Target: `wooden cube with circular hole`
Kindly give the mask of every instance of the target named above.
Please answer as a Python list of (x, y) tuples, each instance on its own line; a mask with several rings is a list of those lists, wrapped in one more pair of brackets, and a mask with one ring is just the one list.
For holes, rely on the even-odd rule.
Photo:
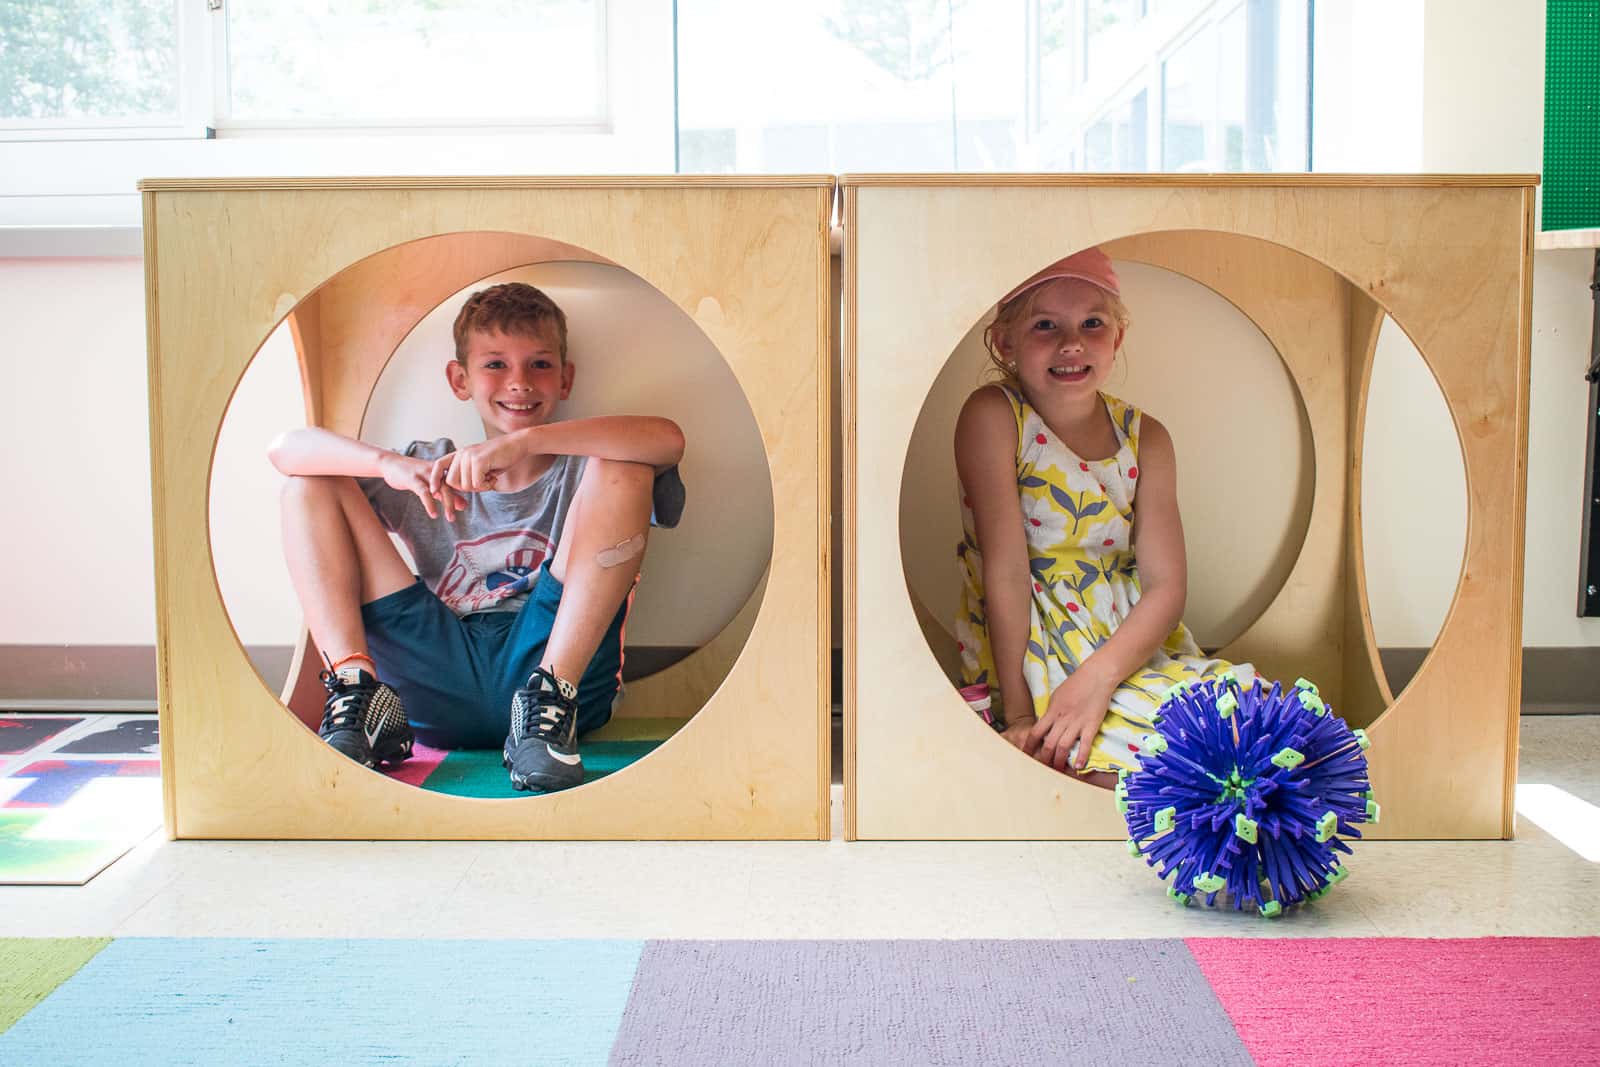
[[(1268, 679), (1312, 678), (1343, 718), (1371, 735), (1370, 769), (1383, 820), (1362, 832), (1380, 838), (1484, 839), (1512, 836), (1520, 682), (1534, 176), (1184, 175), (1110, 176), (873, 175), (841, 178), (844, 226), (845, 608), (844, 612), (846, 836), (853, 839), (1121, 839), (1127, 833), (1108, 793), (1055, 772), (1010, 747), (968, 708), (952, 683), (948, 622), (932, 617), (908, 580), (902, 498), (920, 411), (955, 347), (1014, 285), (1061, 256), (1098, 244), (1116, 260), (1163, 267), (1207, 287), (1249, 318), (1277, 351), (1297, 393), (1314, 466), (1303, 536), (1276, 592), (1219, 656), (1253, 663)], [(1465, 548), (1459, 584), (1433, 649), (1402, 694), (1391, 694), (1378, 658), (1368, 606), (1361, 525), (1362, 435), (1379, 325), (1386, 314), (1408, 335), (1436, 380), (1459, 439), (1467, 493)], [(1229, 418), (1226, 380), (1191, 398)], [(1202, 477), (1206, 458), (1186, 455), (1179, 441), (1179, 465), (1186, 478)], [(954, 432), (953, 413), (939, 429), (947, 452)], [(1141, 352), (1139, 359), (1179, 358), (1177, 354)], [(949, 582), (958, 581), (952, 537)]]
[[(814, 839), (827, 836), (829, 779), (828, 436), (829, 226), (832, 177), (750, 178), (175, 179), (143, 181), (160, 716), (166, 828), (178, 838), (610, 839)], [(654, 752), (627, 769), (565, 793), (508, 800), (474, 799), (424, 791), (353, 764), (321, 743), (314, 732), (323, 696), (304, 637), (281, 695), (254, 671), (229, 621), (212, 568), (207, 498), (213, 453), (227, 404), (256, 350), (281, 321), (290, 327), (300, 365), (308, 423), (356, 436), (377, 379), (400, 341), (443, 299), (480, 280), (522, 265), (584, 260), (622, 267), (658, 290), (692, 320), (727, 363), (755, 418), (775, 500), (770, 566), (741, 611), (698, 651), (656, 675), (630, 683), (627, 706), (688, 721)], [(742, 503), (712, 485), (690, 485), (690, 508), (737, 509)]]

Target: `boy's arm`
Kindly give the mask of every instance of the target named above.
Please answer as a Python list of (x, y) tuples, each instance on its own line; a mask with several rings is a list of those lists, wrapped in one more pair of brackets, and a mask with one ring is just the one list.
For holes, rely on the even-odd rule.
[(275, 468), (284, 475), (326, 475), (358, 477), (379, 477), (385, 457), (396, 455), (367, 443), (316, 427), (306, 427), (283, 432), (268, 447), (268, 458)]
[(268, 447), (268, 459), (278, 471), (287, 476), (345, 476), (357, 478), (382, 478), (391, 488), (416, 495), (430, 518), (438, 518), (441, 508), (446, 520), (453, 520), (455, 513), (465, 509), (465, 501), (456, 490), (443, 486), (436, 489), (430, 485), (431, 464), (427, 461), (397, 453), (317, 427), (306, 427), (283, 432)]
[(654, 416), (600, 416), (550, 423), (519, 430), (457, 451), (435, 463), (432, 476), (434, 486), (449, 485), (468, 492), (493, 489), (501, 472), (532, 456), (571, 455), (650, 465), (659, 474), (680, 462), (684, 449), (684, 434), (673, 420)]
[(599, 416), (587, 418), (549, 423), (520, 432), (528, 434), (534, 454), (581, 455), (596, 458), (649, 464), (659, 472), (680, 462), (685, 448), (684, 435), (676, 423), (664, 417), (648, 416)]

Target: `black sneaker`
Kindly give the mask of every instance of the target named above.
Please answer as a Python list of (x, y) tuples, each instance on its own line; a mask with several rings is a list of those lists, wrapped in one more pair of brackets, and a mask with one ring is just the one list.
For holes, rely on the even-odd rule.
[(366, 767), (403, 761), (411, 755), (414, 739), (399, 696), (393, 689), (357, 667), (347, 666), (336, 671), (322, 671), (319, 677), (329, 692), (319, 735), (334, 749)]
[(518, 790), (556, 791), (582, 784), (584, 771), (576, 743), (576, 688), (538, 667), (525, 686), (514, 693), (510, 729), (503, 750), (503, 763), (509, 769), (511, 785)]

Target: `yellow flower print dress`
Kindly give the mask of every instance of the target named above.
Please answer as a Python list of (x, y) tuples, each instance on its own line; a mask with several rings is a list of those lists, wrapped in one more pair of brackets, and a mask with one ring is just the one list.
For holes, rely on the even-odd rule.
[[(1033, 582), (1029, 634), (1022, 668), (1036, 717), (1046, 713), (1050, 694), (1111, 636), (1141, 598), (1138, 569), (1131, 541), (1137, 483), (1141, 412), (1120, 400), (1101, 393), (1120, 443), (1114, 457), (1086, 462), (1067, 448), (1014, 386), (1001, 385), (1011, 403), (1018, 428), (1017, 481)], [(1232, 668), (1243, 686), (1253, 684), (1254, 668), (1206, 658), (1181, 621), (1150, 660), (1117, 688), (1088, 760), (1089, 770), (1133, 769), (1140, 735), (1152, 732), (1151, 718), (1174, 683), (1212, 677)], [(1005, 718), (984, 713), (999, 696), (985, 619), (982, 568), (972, 512), (962, 490), (963, 541), (957, 550), (964, 579), (956, 633), (961, 652), (963, 694), (975, 710), (994, 723)]]

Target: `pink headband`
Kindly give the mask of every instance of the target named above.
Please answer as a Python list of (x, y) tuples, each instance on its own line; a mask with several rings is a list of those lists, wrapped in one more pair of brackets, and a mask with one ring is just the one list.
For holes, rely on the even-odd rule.
[(1046, 267), (1009, 292), (999, 303), (1004, 306), (1028, 290), (1051, 281), (1061, 279), (1079, 279), (1090, 283), (1113, 295), (1120, 297), (1120, 286), (1110, 258), (1097, 247), (1090, 247), (1060, 260)]

